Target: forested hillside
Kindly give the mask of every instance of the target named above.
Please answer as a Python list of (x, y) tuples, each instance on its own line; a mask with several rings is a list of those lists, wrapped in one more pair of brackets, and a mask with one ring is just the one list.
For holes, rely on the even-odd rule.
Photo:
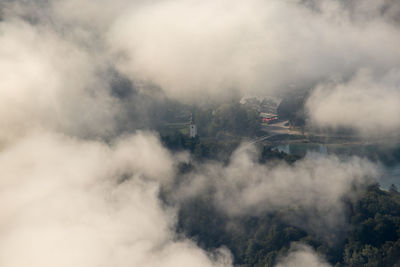
[[(314, 248), (320, 256), (335, 266), (397, 266), (400, 260), (400, 194), (394, 185), (388, 190), (381, 189), (378, 184), (372, 184), (359, 191), (357, 200), (345, 199), (341, 200), (345, 208), (345, 222), (341, 228), (329, 234), (320, 235), (304, 228), (297, 222), (293, 224), (288, 218), (294, 213), (303, 213), (294, 206), (271, 212), (265, 212), (256, 216), (250, 215), (235, 217), (231, 217), (220, 211), (218, 207), (212, 204), (211, 195), (206, 193), (189, 199), (183, 203), (179, 211), (177, 231), (185, 234), (193, 239), (204, 248), (210, 251), (225, 245), (232, 253), (236, 264), (246, 266), (274, 266), (279, 260), (287, 255), (293, 242), (305, 244)], [(194, 162), (180, 166), (182, 175), (186, 175), (196, 169), (196, 160), (227, 160), (231, 155), (232, 149), (217, 143), (203, 143), (199, 140), (193, 142), (191, 150), (195, 158)], [(259, 162), (263, 164), (284, 161), (288, 164), (292, 164), (300, 159), (266, 147), (260, 147)], [(222, 158), (209, 157), (204, 151), (214, 150), (227, 151)], [(168, 191), (164, 197), (168, 203)], [(190, 143), (190, 139), (185, 140)], [(306, 216), (302, 219), (307, 220)]]

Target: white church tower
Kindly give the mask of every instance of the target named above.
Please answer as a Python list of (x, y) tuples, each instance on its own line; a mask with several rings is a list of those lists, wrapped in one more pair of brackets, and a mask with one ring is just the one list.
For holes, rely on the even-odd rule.
[(194, 124), (193, 113), (191, 116), (189, 128), (189, 135), (191, 138), (195, 138), (197, 134), (197, 129), (195, 123)]

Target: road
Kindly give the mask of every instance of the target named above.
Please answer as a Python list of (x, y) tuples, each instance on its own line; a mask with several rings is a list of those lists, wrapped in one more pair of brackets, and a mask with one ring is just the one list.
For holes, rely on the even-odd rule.
[(289, 134), (290, 135), (303, 135), (299, 130), (295, 129), (291, 129), (288, 125), (289, 125), (288, 121), (280, 121), (280, 122), (269, 124), (262, 125), (262, 131), (269, 133), (269, 135), (285, 134), (285, 135)]

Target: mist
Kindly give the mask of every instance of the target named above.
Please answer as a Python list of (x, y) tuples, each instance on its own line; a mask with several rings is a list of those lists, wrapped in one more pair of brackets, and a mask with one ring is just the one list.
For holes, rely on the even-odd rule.
[(319, 85), (313, 92), (308, 100), (306, 105), (311, 116), (311, 122), (322, 128), (348, 128), (355, 129), (361, 136), (368, 137), (375, 137), (384, 135), (386, 138), (395, 136), (400, 127), (400, 120), (398, 116), (400, 109), (400, 91), (398, 85), (399, 74), (398, 70), (394, 70), (386, 74), (382, 77), (375, 77), (368, 68), (360, 71), (350, 80), (351, 81)]
[(340, 240), (342, 231), (346, 230), (346, 225), (344, 205), (345, 200), (351, 201), (357, 199), (359, 190), (367, 185), (375, 182), (379, 174), (379, 166), (365, 159), (355, 157), (340, 159), (335, 156), (324, 156), (320, 154), (311, 154), (291, 165), (276, 161), (265, 165), (257, 162), (257, 152), (254, 146), (244, 144), (235, 151), (227, 166), (212, 163), (196, 167), (197, 171), (188, 175), (175, 191), (175, 197), (177, 202), (184, 202), (193, 197), (211, 199), (221, 212), (233, 218), (240, 217), (245, 215), (256, 216), (270, 212), (290, 210), (290, 216), (286, 218), (287, 221), (322, 237), (327, 238), (334, 242), (334, 234)]
[[(0, 183), (1, 221), (0, 227), (1, 241), (0, 265), (5, 266), (129, 266), (135, 265), (163, 266), (230, 266), (231, 259), (228, 251), (222, 249), (211, 255), (200, 249), (191, 241), (174, 234), (175, 213), (174, 209), (165, 209), (157, 196), (161, 179), (169, 179), (173, 173), (172, 156), (162, 147), (155, 136), (143, 133), (124, 138), (112, 145), (108, 145), (94, 141), (83, 141), (57, 134), (42, 133), (33, 135), (2, 151), (0, 157), (2, 176)], [(157, 162), (157, 167), (150, 163), (149, 159), (140, 152), (153, 151), (151, 160)]]
[(100, 69), (94, 64), (90, 54), (79, 46), (64, 39), (43, 27), (36, 27), (22, 21), (18, 20), (10, 22), (4, 21), (0, 25), (1, 34), (0, 39), (0, 69), (2, 73), (1, 85), (0, 122), (3, 128), (0, 134), (0, 142), (8, 142), (20, 136), (27, 134), (36, 129), (49, 129), (74, 135), (85, 136), (96, 135), (103, 136), (114, 129), (113, 118), (118, 109), (116, 102), (110, 95), (108, 87), (97, 73)]
[(398, 41), (398, 28), (364, 6), (364, 13), (373, 19), (368, 20), (359, 13), (360, 18), (353, 18), (345, 4), (329, 1), (320, 1), (315, 8), (310, 8), (295, 1), (249, 1), (245, 3), (238, 1), (208, 1), (200, 3), (193, 1), (163, 1), (140, 6), (120, 17), (109, 33), (112, 49), (128, 56), (119, 61), (119, 69), (131, 77), (138, 77), (158, 83), (169, 95), (188, 101), (205, 96), (220, 97), (226, 95), (234, 88), (245, 94), (276, 94), (314, 86), (321, 81), (327, 81), (349, 78), (362, 68), (369, 67), (375, 72), (382, 73), (389, 72), (397, 66), (399, 60)]
[(368, 68), (374, 73), (387, 74), (398, 66), (400, 52), (396, 45), (399, 41), (399, 27), (394, 19), (398, 6), (395, 2), (379, 1), (366, 3), (362, 1), (339, 2), (325, 1), (266, 1), (252, 0), (245, 3), (238, 1), (204, 1), (200, 3), (191, 0), (169, 1), (112, 1), (95, 2), (87, 0), (82, 2), (40, 1), (25, 5), (17, 3), (5, 10), (6, 18), (16, 15), (36, 19), (39, 25), (44, 25), (78, 43), (83, 48), (89, 46), (102, 55), (104, 61), (110, 62), (133, 81), (151, 82), (158, 85), (171, 97), (190, 102), (206, 97), (226, 97), (234, 90), (247, 94), (269, 95), (306, 88), (311, 89), (322, 81), (348, 80), (361, 69)]
[(291, 252), (289, 254), (286, 258), (281, 259), (281, 262), (276, 265), (278, 267), (287, 267), (291, 266), (308, 267), (308, 266), (313, 267), (327, 267), (332, 266), (326, 262), (313, 252), (313, 250), (309, 247), (299, 244), (294, 243), (291, 248)]
[[(392, 1), (301, 1), (221, 0), (217, 1), (169, 0), (140, 1), (48, 0), (27, 2), (15, 0), (0, 3), (0, 219), (0, 265), (9, 267), (38, 266), (233, 266), (233, 257), (225, 247), (206, 252), (191, 238), (176, 233), (177, 213), (182, 202), (210, 191), (210, 203), (229, 217), (254, 216), (283, 209), (294, 209), (293, 216), (286, 220), (317, 235), (340, 232), (346, 225), (343, 200), (356, 201), (358, 189), (375, 182), (379, 174), (379, 166), (365, 159), (354, 157), (343, 159), (332, 156), (310, 155), (292, 165), (271, 162), (266, 165), (258, 163), (255, 148), (245, 144), (235, 151), (227, 164), (212, 162), (198, 163), (199, 170), (186, 174), (187, 180), (176, 188), (173, 205), (167, 205), (158, 197), (161, 189), (175, 186), (178, 163), (191, 161), (187, 153), (172, 153), (163, 146), (156, 132), (137, 130), (151, 128), (150, 112), (166, 99), (192, 104), (231, 99), (233, 95), (280, 96), (306, 89), (311, 93), (306, 105), (310, 124), (317, 128), (353, 128), (362, 136), (389, 135), (400, 129), (399, 112), (400, 97), (398, 64), (400, 59), (399, 5)], [(277, 266), (330, 266), (308, 247), (297, 247), (279, 262)], [(115, 77), (127, 83), (126, 91), (115, 92)]]

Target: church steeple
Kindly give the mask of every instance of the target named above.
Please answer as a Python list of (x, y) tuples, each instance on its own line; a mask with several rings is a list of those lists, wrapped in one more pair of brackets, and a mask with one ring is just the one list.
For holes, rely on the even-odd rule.
[(189, 136), (192, 138), (196, 137), (197, 133), (196, 125), (195, 124), (193, 114), (192, 112), (190, 119), (189, 130)]

